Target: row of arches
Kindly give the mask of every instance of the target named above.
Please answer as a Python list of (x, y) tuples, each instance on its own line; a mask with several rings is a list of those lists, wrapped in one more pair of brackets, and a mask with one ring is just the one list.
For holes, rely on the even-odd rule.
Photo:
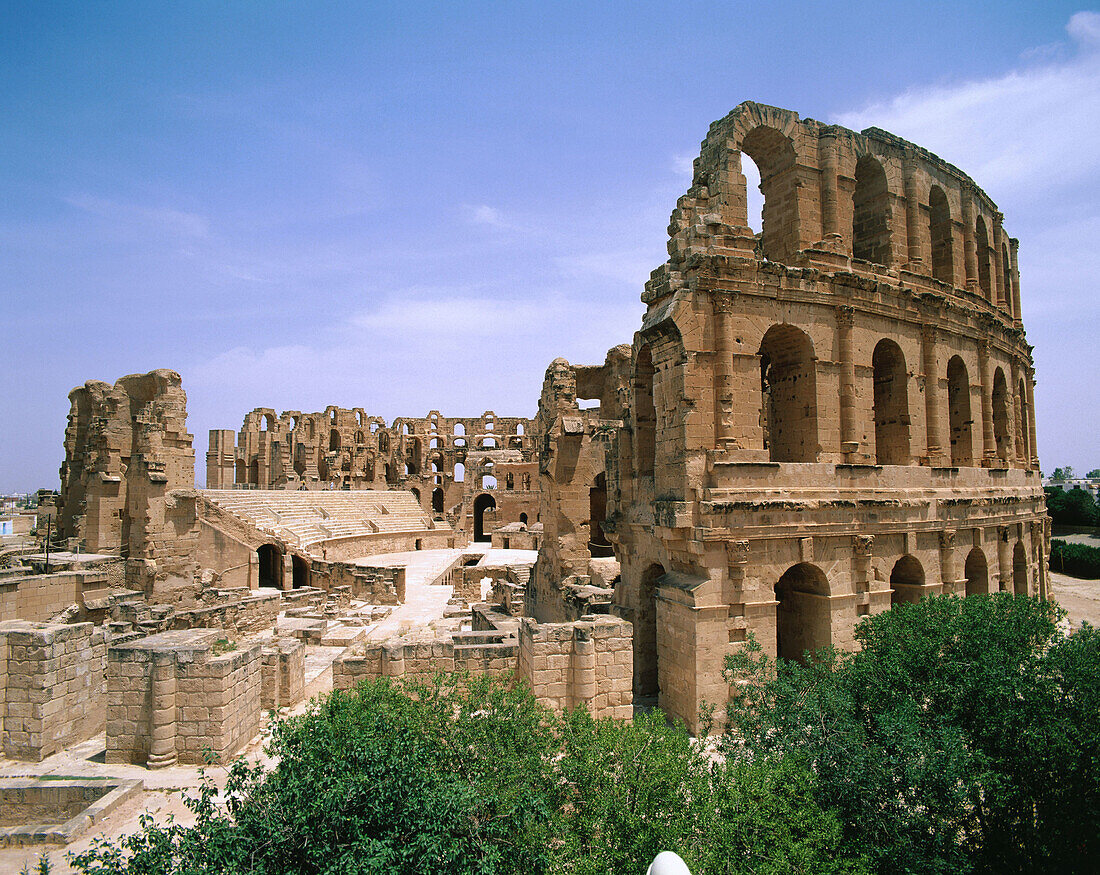
[[(969, 193), (963, 190), (963, 216), (954, 216), (946, 189), (935, 181), (928, 183), (923, 198), (915, 178), (895, 181), (894, 190), (881, 157), (867, 151), (856, 159), (853, 181), (841, 186), (835, 155), (821, 161), (823, 237), (834, 234), (850, 241), (852, 258), (894, 268), (899, 261), (910, 270), (915, 270), (924, 244), (928, 246), (929, 263), (923, 272), (954, 287), (964, 287), (972, 280), (986, 301), (1019, 319), (1014, 256), (1010, 242), (996, 222), (991, 229)], [(739, 153), (742, 169), (748, 177), (758, 177), (762, 202), (758, 229), (750, 216), (747, 223), (760, 233), (759, 253), (768, 260), (788, 263), (800, 246), (791, 230), (800, 228), (798, 158), (792, 138), (776, 128), (760, 124), (742, 137)], [(841, 191), (851, 185), (850, 211), (838, 209)], [(957, 238), (963, 237), (963, 276), (957, 275)], [(840, 214), (850, 216), (850, 225), (842, 232), (837, 223)], [(908, 227), (914, 221), (921, 227)]]
[[(269, 543), (258, 546), (257, 551), (258, 586), (283, 589), (285, 580), (285, 561), (283, 549), (274, 544)], [(293, 588), (305, 587), (310, 585), (311, 574), (309, 562), (300, 555), (291, 553), (291, 584)]]
[[(772, 585), (776, 601), (776, 656), (801, 662), (810, 654), (833, 643), (833, 618), (830, 602), (831, 588), (827, 575), (817, 564), (801, 562), (788, 567)], [(635, 694), (642, 698), (657, 696), (659, 692), (659, 628), (657, 620), (658, 587), (666, 569), (654, 562), (644, 570), (639, 580), (639, 598), (634, 613), (634, 648)], [(925, 593), (926, 576), (920, 561), (910, 553), (896, 559), (890, 574), (891, 604), (918, 601)], [(988, 563), (984, 551), (975, 545), (967, 555), (964, 567), (966, 596), (988, 595), (990, 591)], [(1017, 541), (1012, 552), (1012, 591), (1017, 595), (1029, 595), (1027, 551), (1022, 542)]]
[[(772, 462), (815, 462), (819, 454), (817, 362), (811, 338), (804, 331), (787, 323), (769, 327), (759, 346), (759, 423), (763, 446)], [(908, 465), (914, 461), (909, 371), (903, 350), (896, 341), (884, 337), (875, 346), (871, 355), (872, 407), (875, 463), (882, 465)], [(1003, 367), (994, 367), (988, 402), (993, 442), (992, 455), (1006, 463), (1020, 459), (1029, 468), (1033, 454), (1028, 393), (1024, 377), (1019, 378), (1014, 399)], [(945, 412), (949, 447), (943, 447), (954, 467), (974, 466), (976, 456), (974, 422), (984, 411), (973, 409), (971, 376), (961, 355), (951, 356), (945, 372), (946, 384)], [(634, 380), (636, 469), (639, 476), (652, 476), (656, 449), (656, 412), (653, 393), (654, 367), (649, 344), (638, 351)], [(939, 439), (933, 434), (933, 416), (927, 418), (925, 447), (934, 446)], [(939, 392), (937, 386), (925, 391)]]

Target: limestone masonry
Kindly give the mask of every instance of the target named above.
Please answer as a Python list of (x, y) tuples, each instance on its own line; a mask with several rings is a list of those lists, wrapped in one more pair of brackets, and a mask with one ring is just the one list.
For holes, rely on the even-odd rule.
[[(851, 650), (860, 618), (939, 592), (975, 596), (1000, 590), (1048, 598), (1048, 525), (1036, 454), (1033, 361), (1021, 320), (1017, 249), (996, 206), (966, 174), (913, 144), (874, 128), (858, 133), (748, 102), (712, 125), (694, 165), (693, 183), (671, 213), (667, 261), (654, 271), (641, 296), (647, 310), (632, 343), (612, 346), (602, 364), (549, 363), (534, 419), (499, 416), (398, 418), (391, 424), (360, 409), (247, 413), (241, 431), (211, 430), (204, 491), (196, 489), (182, 378), (168, 369), (73, 389), (57, 505), (42, 497), (36, 544), (4, 553), (0, 576), (0, 735), (6, 757), (36, 761), (97, 736), (106, 762), (162, 767), (229, 760), (257, 746), (265, 709), (300, 709), (307, 697), (373, 677), (413, 677), (445, 669), (512, 676), (553, 709), (585, 706), (598, 715), (625, 718), (650, 703), (699, 730), (701, 708), (728, 700), (723, 660), (753, 637), (771, 654), (796, 660), (827, 644)], [(744, 155), (759, 167), (764, 200), (762, 233), (748, 227)]]

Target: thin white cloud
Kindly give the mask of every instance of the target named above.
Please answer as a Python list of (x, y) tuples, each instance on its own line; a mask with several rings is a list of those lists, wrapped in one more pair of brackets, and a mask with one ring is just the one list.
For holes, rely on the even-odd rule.
[(1057, 59), (1024, 65), (999, 77), (909, 90), (887, 101), (838, 115), (836, 122), (857, 130), (874, 125), (918, 143), (964, 169), (998, 201), (1009, 194), (1041, 198), (1052, 188), (1071, 188), (1100, 172), (1100, 151), (1093, 146), (1100, 135), (1100, 13), (1078, 12), (1066, 24), (1070, 42), (1063, 54), (1044, 50), (1043, 55), (1060, 54)]
[(487, 204), (466, 205), (465, 209), (468, 220), (472, 223), (498, 228), (505, 228), (510, 227), (510, 223), (506, 221), (501, 211)]
[(205, 238), (209, 232), (209, 221), (201, 215), (169, 208), (149, 207), (136, 204), (127, 204), (86, 194), (80, 194), (64, 198), (66, 203), (86, 213), (106, 220), (115, 225), (169, 233), (190, 238)]

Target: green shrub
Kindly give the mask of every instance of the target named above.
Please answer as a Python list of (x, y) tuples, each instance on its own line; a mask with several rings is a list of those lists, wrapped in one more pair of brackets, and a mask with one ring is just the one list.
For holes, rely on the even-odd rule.
[(1048, 563), (1051, 570), (1081, 578), (1090, 579), (1100, 579), (1100, 548), (1079, 544), (1068, 543), (1062, 540), (1054, 539), (1051, 543), (1051, 555)]
[(730, 680), (747, 682), (728, 709), (731, 731), (724, 740), (727, 751), (752, 758), (803, 757), (815, 776), (814, 791), (823, 805), (837, 805), (849, 838), (884, 873), (1087, 872), (1100, 857), (1100, 638), (1088, 625), (1066, 640), (1057, 631), (1058, 608), (1035, 599), (998, 594), (965, 598), (937, 597), (899, 606), (861, 622), (855, 634), (862, 648), (854, 654), (824, 650), (810, 666), (764, 658), (758, 648), (729, 659)]

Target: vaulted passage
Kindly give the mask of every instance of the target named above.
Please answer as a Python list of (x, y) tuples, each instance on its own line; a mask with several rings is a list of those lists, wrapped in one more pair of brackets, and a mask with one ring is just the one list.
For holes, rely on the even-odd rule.
[(1013, 590), (1016, 596), (1024, 596), (1029, 595), (1028, 566), (1026, 549), (1021, 541), (1016, 541), (1013, 552)]
[(898, 344), (891, 340), (883, 339), (874, 348), (873, 359), (874, 409), (876, 460), (879, 465), (907, 465), (910, 460), (910, 441), (906, 367), (903, 354)]
[(764, 445), (772, 462), (816, 462), (818, 450), (817, 410), (815, 361), (812, 343), (807, 334), (790, 325), (782, 324), (771, 327), (763, 338), (759, 352), (761, 379), (761, 401)]
[(272, 587), (281, 588), (283, 565), (281, 551), (273, 544), (264, 544), (259, 547), (257, 551), (259, 563), (259, 586), (264, 587)]
[(800, 563), (787, 569), (774, 587), (778, 603), (776, 617), (777, 657), (805, 662), (807, 651), (811, 654), (831, 644), (831, 616), (828, 581), (823, 571), (814, 564)]
[(665, 574), (665, 569), (660, 564), (651, 564), (640, 578), (639, 597), (634, 619), (634, 689), (636, 697), (656, 697), (659, 692), (658, 631), (657, 618), (657, 593), (660, 578)]
[(474, 541), (485, 542), (491, 540), (491, 533), (486, 531), (485, 524), (485, 513), (496, 510), (496, 502), (493, 496), (483, 492), (474, 499)]
[(953, 356), (949, 362), (947, 371), (950, 439), (952, 466), (970, 466), (973, 461), (973, 443), (969, 377), (965, 364), (959, 356)]
[(997, 457), (1002, 460), (1008, 460), (1011, 447), (1011, 437), (1009, 429), (1009, 415), (1007, 382), (1002, 368), (997, 368), (994, 375), (992, 398), (993, 423)]
[(444, 493), (443, 489), (438, 487), (433, 489), (431, 502), (433, 512), (440, 514), (444, 513)]
[(606, 516), (607, 495), (605, 474), (601, 472), (595, 479), (593, 484), (589, 491), (589, 552), (593, 558), (609, 557), (614, 555), (612, 547), (603, 532), (602, 524)]
[(954, 286), (954, 262), (952, 221), (948, 201), (942, 189), (934, 185), (929, 192), (929, 216), (932, 253), (932, 273), (934, 278)]
[(742, 138), (741, 151), (748, 155), (758, 168), (761, 180), (760, 187), (764, 200), (762, 219), (761, 244), (762, 254), (769, 260), (787, 263), (797, 248), (795, 231), (798, 223), (795, 163), (796, 159), (794, 147), (790, 138), (774, 128), (760, 125)]
[(916, 558), (908, 554), (901, 557), (895, 564), (891, 572), (890, 581), (892, 592), (892, 604), (919, 601), (922, 595), (922, 587), (925, 581), (924, 569)]
[(296, 555), (292, 555), (292, 584), (294, 588), (304, 587), (310, 585), (310, 567), (308, 562), (303, 557)]
[(967, 556), (964, 569), (964, 574), (966, 579), (965, 590), (965, 596), (985, 594), (989, 593), (988, 570), (988, 564), (983, 551), (978, 547), (974, 547)]
[(859, 159), (856, 168), (853, 219), (853, 254), (855, 258), (889, 266), (891, 262), (891, 236), (889, 220), (889, 194), (886, 175), (882, 166), (873, 156), (865, 155)]

